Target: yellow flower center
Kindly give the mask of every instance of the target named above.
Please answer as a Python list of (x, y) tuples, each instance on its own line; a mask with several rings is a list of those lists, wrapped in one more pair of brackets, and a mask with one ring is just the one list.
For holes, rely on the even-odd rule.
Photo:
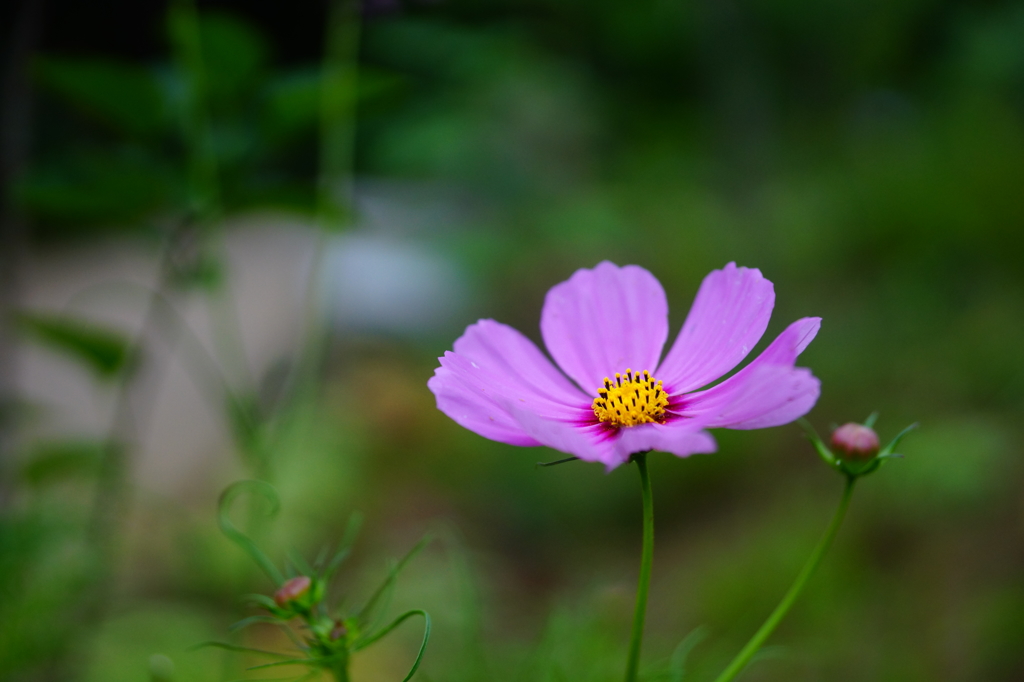
[(592, 408), (596, 417), (614, 427), (629, 427), (647, 423), (662, 422), (669, 403), (668, 397), (662, 386), (662, 382), (652, 378), (646, 369), (642, 374), (635, 374), (628, 368), (624, 376), (616, 372), (614, 380), (605, 378), (603, 387), (598, 390), (598, 397), (593, 402)]

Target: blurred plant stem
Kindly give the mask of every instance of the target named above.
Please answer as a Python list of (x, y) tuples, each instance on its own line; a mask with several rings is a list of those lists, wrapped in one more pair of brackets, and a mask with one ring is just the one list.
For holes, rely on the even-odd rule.
[(40, 32), (44, 7), (44, 0), (22, 0), (16, 18), (6, 35), (8, 47), (4, 56), (6, 68), (2, 76), (0, 95), (0, 356), (0, 510), (5, 508), (13, 491), (12, 459), (14, 454), (13, 417), (16, 389), (15, 385), (14, 344), (11, 332), (11, 315), (17, 296), (19, 273), (28, 238), (28, 224), (25, 215), (15, 205), (12, 189), (14, 181), (24, 170), (29, 158), (32, 123), (33, 96), (29, 80), (30, 63)]
[(748, 664), (782, 620), (795, 602), (831, 545), (845, 516), (854, 488), (856, 476), (847, 476), (840, 503), (828, 528), (788, 591), (775, 609), (759, 629), (720, 675), (716, 678), (715, 682), (729, 682), (737, 677)]
[[(208, 310), (216, 355), (222, 371), (243, 395), (255, 395), (255, 385), (247, 360), (236, 303), (231, 290), (222, 228), (223, 210), (219, 164), (213, 142), (213, 129), (210, 114), (209, 89), (199, 18), (194, 0), (175, 0), (169, 9), (168, 24), (174, 60), (187, 81), (187, 93), (180, 111), (180, 132), (188, 157), (189, 208), (198, 229), (199, 249), (208, 253), (217, 269), (214, 285), (208, 295)], [(251, 423), (250, 415), (233, 413), (237, 445), (246, 463), (259, 478), (268, 478), (270, 463), (265, 451), (258, 447), (258, 439), (252, 437), (255, 424)]]
[(324, 59), (321, 70), (320, 133), (320, 154), (317, 193), (317, 217), (321, 227), (336, 228), (348, 222), (351, 217), (353, 205), (353, 168), (358, 76), (358, 58), (360, 39), (360, 25), (359, 8), (356, 0), (335, 0), (330, 4), (325, 41)]
[(652, 490), (646, 460), (646, 452), (633, 455), (639, 471), (642, 489), (643, 519), (643, 533), (641, 563), (632, 631), (629, 649), (626, 674), (625, 678), (626, 682), (636, 682), (638, 674), (641, 647), (643, 635), (653, 556), (654, 531)]
[(200, 218), (212, 221), (220, 217), (221, 205), (218, 165), (212, 142), (212, 133), (209, 118), (207, 76), (204, 62), (198, 16), (194, 0), (175, 0), (169, 9), (168, 25), (175, 61), (181, 73), (188, 76), (188, 93), (180, 112), (181, 130), (188, 157), (189, 186), (192, 209)]
[(309, 395), (324, 360), (327, 339), (320, 288), (324, 245), (329, 233), (338, 232), (351, 224), (354, 214), (354, 149), (361, 26), (358, 3), (354, 0), (333, 0), (329, 7), (323, 61), (321, 65), (319, 165), (317, 183), (315, 226), (317, 230), (307, 281), (305, 308), (305, 341), (295, 373), (296, 396), (299, 402)]

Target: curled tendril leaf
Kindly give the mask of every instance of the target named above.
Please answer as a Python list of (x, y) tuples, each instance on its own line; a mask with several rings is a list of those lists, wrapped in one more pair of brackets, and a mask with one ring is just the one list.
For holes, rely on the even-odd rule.
[(246, 492), (254, 493), (264, 497), (271, 503), (270, 516), (274, 516), (281, 506), (275, 489), (268, 483), (256, 480), (243, 480), (228, 486), (221, 495), (218, 504), (218, 519), (221, 530), (225, 535), (247, 553), (278, 587), (285, 582), (284, 577), (274, 564), (256, 545), (251, 539), (239, 530), (231, 521), (229, 515), (230, 507), (236, 497)]
[(431, 618), (426, 611), (417, 609), (408, 611), (400, 615), (396, 619), (373, 635), (369, 635), (356, 642), (352, 648), (352, 652), (365, 648), (378, 641), (389, 634), (406, 620), (417, 615), (424, 617), (424, 635), (417, 655), (412, 667), (402, 682), (408, 682), (416, 672), (421, 662), (428, 643), (431, 631)]

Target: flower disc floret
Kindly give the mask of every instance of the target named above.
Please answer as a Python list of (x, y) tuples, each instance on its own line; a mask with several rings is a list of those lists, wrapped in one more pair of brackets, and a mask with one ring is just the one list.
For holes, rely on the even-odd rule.
[(614, 380), (606, 377), (602, 388), (598, 389), (598, 397), (593, 401), (592, 408), (597, 419), (615, 428), (633, 426), (650, 423), (664, 423), (665, 411), (669, 405), (669, 400), (661, 382), (654, 379), (646, 369), (640, 374), (635, 374), (627, 368), (625, 375), (616, 372)]

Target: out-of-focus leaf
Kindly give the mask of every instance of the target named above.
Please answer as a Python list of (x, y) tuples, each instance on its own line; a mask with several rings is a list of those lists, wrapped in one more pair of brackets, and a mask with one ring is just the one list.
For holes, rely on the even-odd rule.
[(95, 472), (107, 446), (101, 441), (84, 439), (58, 441), (39, 444), (33, 449), (21, 469), (23, 479), (32, 486), (38, 487), (64, 479), (89, 476)]
[[(281, 139), (315, 130), (320, 123), (321, 107), (321, 94), (320, 90), (321, 76), (319, 69), (305, 69), (285, 73), (270, 81), (267, 86), (263, 114), (264, 132), (272, 139)], [(361, 103), (388, 96), (401, 90), (406, 80), (400, 75), (387, 70), (360, 67), (354, 97)]]
[(222, 13), (205, 13), (199, 16), (199, 29), (206, 86), (212, 102), (216, 105), (231, 104), (247, 90), (253, 89), (258, 82), (267, 59), (268, 47), (264, 38), (253, 26), (233, 16)]
[(263, 111), (265, 132), (272, 138), (282, 138), (314, 129), (318, 121), (320, 105), (320, 74), (317, 68), (287, 73), (272, 80), (267, 86)]
[(146, 68), (105, 59), (44, 57), (35, 62), (35, 78), (46, 89), (60, 96), (82, 112), (118, 131), (132, 135), (149, 135), (159, 131), (165, 122), (165, 105), (160, 88), (152, 72)]
[(130, 358), (130, 341), (120, 332), (106, 328), (89, 321), (80, 320), (61, 315), (34, 314), (22, 313), (16, 318), (22, 329), (41, 343), (78, 360), (91, 369), (102, 379), (111, 379), (125, 368)]
[(43, 218), (77, 222), (129, 221), (157, 210), (169, 199), (179, 182), (173, 173), (147, 158), (129, 154), (78, 153), (30, 170), (15, 184), (15, 196), (23, 207)]

